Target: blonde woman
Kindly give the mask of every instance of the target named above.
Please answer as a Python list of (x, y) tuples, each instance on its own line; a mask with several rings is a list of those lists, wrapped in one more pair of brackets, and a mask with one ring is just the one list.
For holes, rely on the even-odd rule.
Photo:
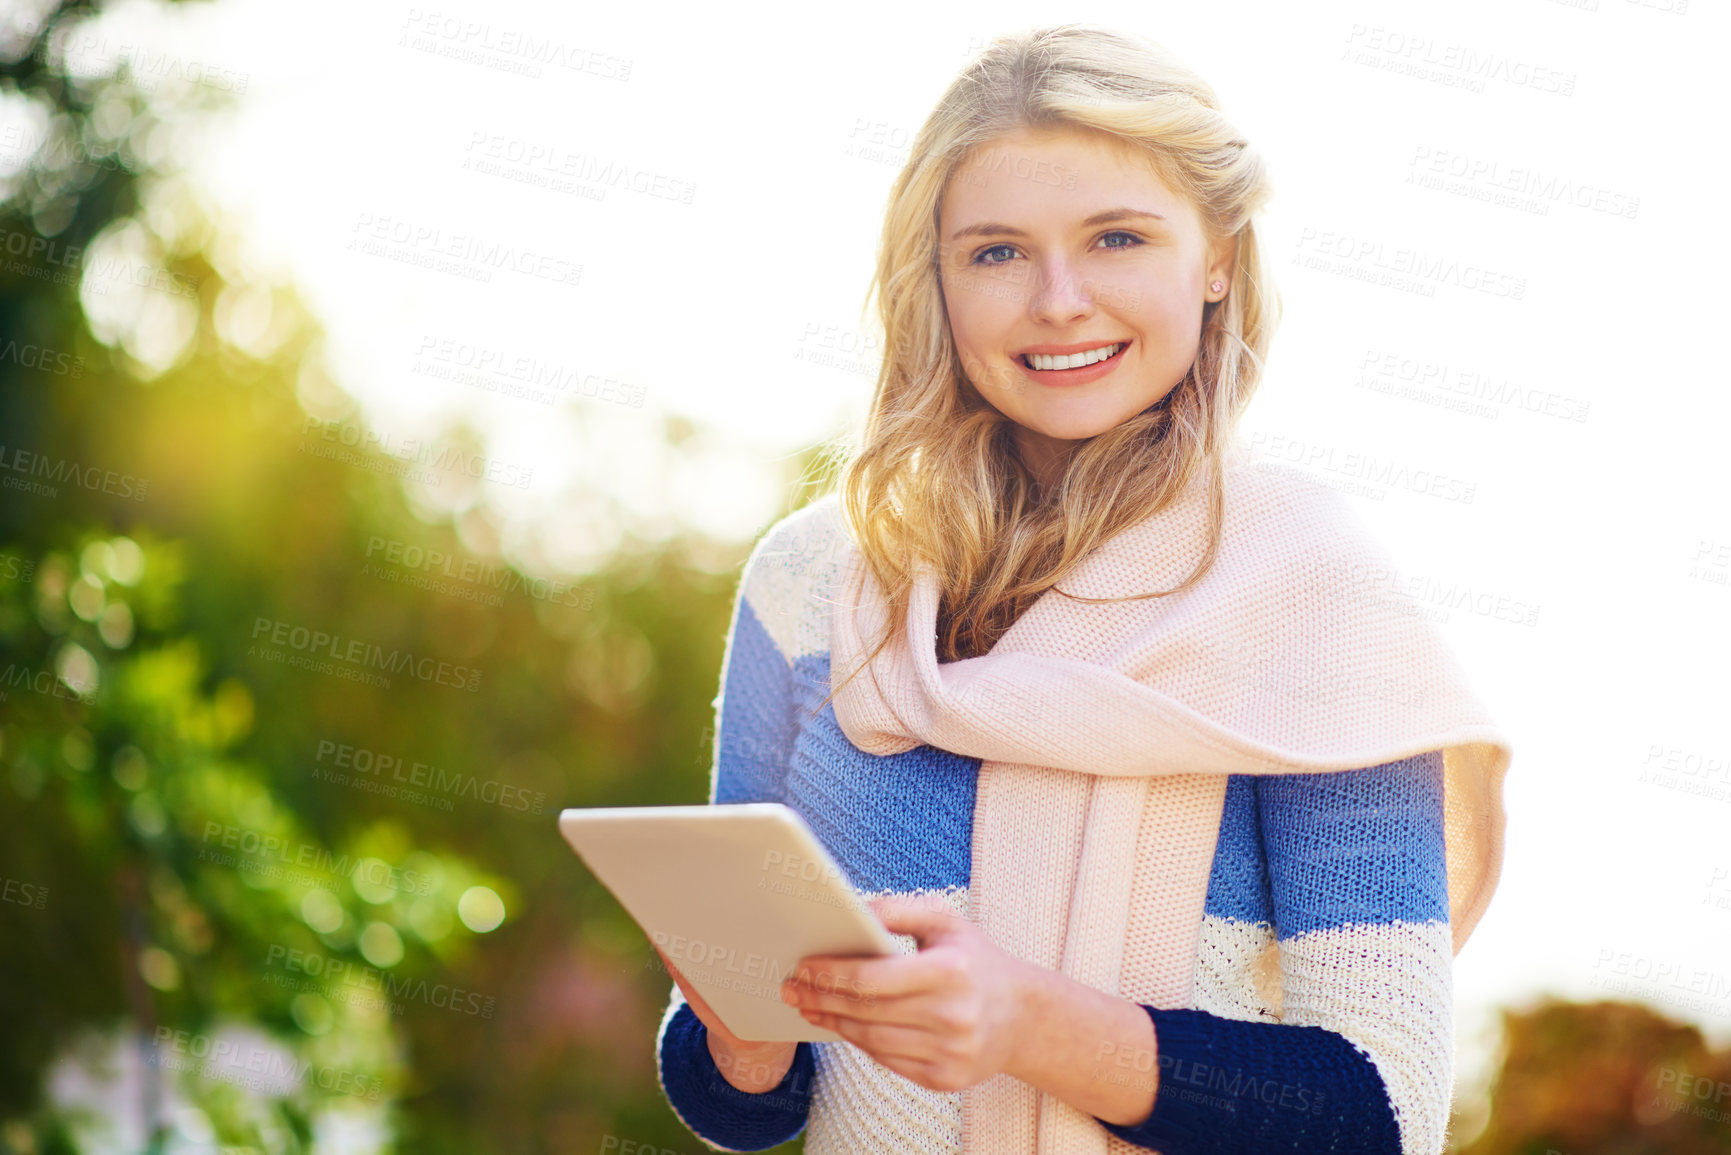
[(1154, 44), (1095, 27), (1068, 25), (999, 38), (966, 66), (921, 131), (891, 194), (874, 285), (887, 351), (867, 425), (833, 492), (776, 523), (747, 560), (726, 646), (710, 802), (781, 801), (801, 812), (904, 948), (889, 959), (808, 958), (782, 995), (841, 1042), (746, 1041), (731, 1034), (664, 955), (675, 985), (658, 1039), (659, 1076), (673, 1109), (710, 1148), (761, 1151), (803, 1132), (810, 1155), (850, 1152), (1441, 1152), (1452, 1091), (1451, 962), (1496, 887), (1502, 837), (1501, 782), (1510, 754), (1432, 627), (1366, 583), (1382, 557), (1340, 495), (1271, 468), (1233, 438), (1262, 370), (1278, 308), (1251, 220), (1271, 194), (1263, 163), (1223, 115), (1212, 89)]

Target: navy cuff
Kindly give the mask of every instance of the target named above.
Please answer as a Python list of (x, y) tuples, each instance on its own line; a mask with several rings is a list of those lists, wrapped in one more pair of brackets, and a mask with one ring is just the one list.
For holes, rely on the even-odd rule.
[(703, 1139), (720, 1146), (745, 1151), (767, 1150), (793, 1138), (805, 1127), (816, 1073), (815, 1056), (810, 1042), (799, 1042), (790, 1070), (776, 1087), (757, 1095), (743, 1091), (725, 1081), (707, 1045), (707, 1029), (688, 1003), (682, 1003), (666, 1025), (659, 1053), (662, 1079), (670, 1104), (690, 1129)]
[[(1370, 1060), (1342, 1035), (1320, 1027), (1230, 1019), (1195, 1009), (1163, 1009), (1145, 1006), (1156, 1031), (1158, 1082), (1154, 1106), (1148, 1119), (1131, 1127), (1100, 1121), (1105, 1130), (1136, 1145), (1159, 1149), (1165, 1155), (1260, 1155), (1265, 1152), (1335, 1152), (1362, 1155), (1401, 1155), (1400, 1133), (1382, 1079)], [(1127, 1067), (1101, 1076), (1146, 1084), (1151, 1073)]]

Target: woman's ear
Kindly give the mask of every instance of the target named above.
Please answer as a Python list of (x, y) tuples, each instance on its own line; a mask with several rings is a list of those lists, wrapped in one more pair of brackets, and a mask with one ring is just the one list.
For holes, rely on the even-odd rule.
[[(1219, 301), (1230, 291), (1238, 246), (1238, 235), (1234, 234), (1224, 241), (1209, 246), (1209, 263), (1205, 276), (1205, 298), (1210, 301)], [(1215, 294), (1211, 286), (1217, 280), (1227, 287)]]

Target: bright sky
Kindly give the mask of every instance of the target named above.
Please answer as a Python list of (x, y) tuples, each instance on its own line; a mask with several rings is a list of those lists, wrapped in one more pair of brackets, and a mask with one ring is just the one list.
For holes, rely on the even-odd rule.
[[(605, 551), (618, 522), (564, 488), (577, 480), (606, 493), (630, 519), (747, 536), (781, 507), (763, 464), (833, 432), (863, 411), (872, 382), (859, 317), (887, 191), (909, 139), (970, 51), (1003, 30), (1061, 19), (1115, 24), (1160, 39), (1205, 75), (1272, 166), (1278, 191), (1264, 230), (1287, 312), (1247, 426), (1263, 445), (1331, 483), (1363, 485), (1358, 504), (1423, 597), (1470, 588), (1477, 606), (1438, 610), (1439, 622), (1516, 751), (1507, 784), (1508, 844), (1499, 893), (1456, 966), (1463, 1073), (1482, 1059), (1487, 1008), (1548, 990), (1579, 999), (1635, 996), (1731, 1041), (1731, 677), (1731, 517), (1722, 462), (1731, 400), (1701, 346), (1724, 326), (1722, 168), (1702, 110), (1723, 107), (1724, 12), (1681, 0), (1506, 0), (1460, 4), (883, 4), (860, 6), (403, 4), (223, 0), (178, 18), (173, 51), (245, 79), (236, 114), (198, 151), (198, 186), (235, 216), (258, 260), (299, 285), (328, 329), (334, 371), (383, 431), (405, 435), (448, 412), (465, 411), (491, 431), (493, 458), (534, 470), (531, 486), (494, 493), (518, 555), (578, 567)], [(436, 376), (484, 353), (507, 366), (524, 358), (611, 392), (549, 406), (505, 392)], [(539, 258), (541, 274), (428, 271), (408, 262), (477, 243), (519, 246)], [(670, 458), (657, 447), (660, 414), (686, 414), (719, 431)], [(525, 37), (551, 41), (575, 67), (514, 73)], [(630, 174), (612, 188), (581, 176), (610, 164)], [(1414, 260), (1447, 273), (1381, 282)]]

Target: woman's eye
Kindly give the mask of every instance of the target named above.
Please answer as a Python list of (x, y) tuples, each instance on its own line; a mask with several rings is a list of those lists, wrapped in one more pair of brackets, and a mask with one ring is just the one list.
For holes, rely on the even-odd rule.
[[(1014, 247), (1007, 244), (996, 244), (980, 251), (973, 259), (974, 265), (991, 266), (1007, 263), (1014, 257), (1015, 251)], [(1123, 249), (1140, 246), (1145, 243), (1141, 238), (1130, 232), (1116, 230), (1101, 237), (1102, 243), (1116, 237), (1125, 243), (1104, 245), (1109, 249)], [(1001, 253), (1007, 255), (999, 259), (992, 255)]]

